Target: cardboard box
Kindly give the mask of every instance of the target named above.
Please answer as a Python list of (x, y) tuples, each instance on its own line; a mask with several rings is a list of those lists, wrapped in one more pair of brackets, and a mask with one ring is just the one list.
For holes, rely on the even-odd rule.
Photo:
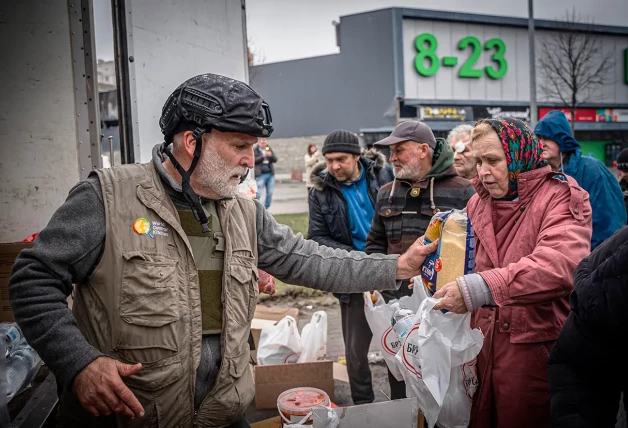
[(324, 428), (328, 427), (331, 419), (329, 414), (330, 410), (337, 415), (339, 422), (338, 428), (390, 427), (401, 428), (424, 428), (424, 419), (422, 413), (419, 412), (419, 418), (413, 411), (414, 398), (403, 399), (334, 409), (320, 408), (313, 408), (313, 428)]
[(349, 383), (349, 378), (347, 368), (347, 366), (334, 362), (333, 365), (333, 376), (335, 380), (338, 380), (344, 382)]
[(2, 243), (0, 246), (0, 322), (14, 322), (14, 317), (9, 302), (8, 284), (12, 267), (18, 254), (19, 254), (21, 250), (32, 247), (33, 243)]
[(251, 350), (251, 357), (253, 362), (257, 363), (256, 356), (256, 351), (258, 347), (261, 331), (266, 324), (275, 324), (289, 314), (298, 321), (299, 317), (299, 311), (297, 308), (285, 307), (268, 307), (260, 305), (257, 305), (253, 320), (251, 326), (251, 332), (256, 350)]
[[(33, 243), (21, 243), (0, 243), (0, 322), (13, 322), (15, 321), (13, 313), (9, 303), (8, 285), (12, 268), (16, 258), (20, 252), (24, 249), (33, 247)], [(68, 306), (72, 309), (72, 297), (68, 295)]]
[(334, 370), (332, 361), (319, 361), (315, 362), (279, 365), (255, 366), (255, 400), (257, 409), (271, 409), (277, 407), (277, 399), (281, 393), (292, 388), (303, 387), (311, 387), (320, 389), (326, 392), (332, 401), (334, 400)]
[(280, 416), (276, 416), (276, 417), (271, 418), (251, 424), (251, 428), (282, 428), (283, 424), (282, 425), (282, 420)]
[[(339, 417), (340, 424), (337, 428), (391, 427), (414, 428), (425, 428), (423, 414), (418, 418), (412, 414), (412, 399), (403, 399), (399, 400), (368, 404), (335, 409), (334, 411)], [(327, 428), (328, 413), (328, 409), (324, 408), (314, 409), (313, 428)], [(283, 428), (281, 416), (278, 416), (251, 424), (251, 428)]]

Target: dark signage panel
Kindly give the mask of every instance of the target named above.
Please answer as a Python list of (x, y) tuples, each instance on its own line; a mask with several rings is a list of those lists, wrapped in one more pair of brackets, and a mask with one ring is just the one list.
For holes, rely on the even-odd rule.
[(460, 122), (470, 121), (474, 119), (473, 107), (442, 106), (422, 106), (420, 109), (420, 119), (425, 121), (434, 120), (459, 121)]
[(530, 109), (526, 107), (498, 106), (477, 106), (473, 108), (475, 120), (486, 119), (493, 119), (501, 117), (504, 118), (515, 118), (526, 122), (530, 122)]

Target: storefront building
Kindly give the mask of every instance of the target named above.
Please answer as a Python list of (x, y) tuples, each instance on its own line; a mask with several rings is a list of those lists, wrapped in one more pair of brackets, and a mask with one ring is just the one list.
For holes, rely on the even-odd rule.
[[(386, 135), (401, 121), (415, 119), (427, 122), (438, 136), (444, 137), (459, 123), (474, 123), (480, 118), (507, 116), (530, 121), (530, 90), (527, 19), (400, 8), (391, 8), (341, 17), (336, 32), (339, 54), (254, 66), (250, 72), (250, 83), (271, 105), (276, 126), (274, 138), (291, 138), (325, 134), (340, 128), (360, 133), (366, 146)], [(604, 85), (588, 91), (586, 99), (575, 111), (575, 133), (585, 152), (612, 166), (618, 150), (628, 145), (628, 27), (581, 25), (575, 28), (598, 40), (600, 59), (608, 54), (612, 61), (604, 77)], [(561, 109), (571, 116), (571, 111), (558, 99), (548, 96), (541, 88), (545, 80), (537, 62), (537, 102), (539, 119), (553, 109)], [(544, 54), (543, 41), (561, 32), (561, 23), (555, 21), (535, 20), (537, 58)]]

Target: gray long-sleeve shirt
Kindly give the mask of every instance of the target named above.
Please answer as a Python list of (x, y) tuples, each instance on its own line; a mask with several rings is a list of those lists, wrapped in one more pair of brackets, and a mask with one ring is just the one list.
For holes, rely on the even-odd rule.
[[(67, 388), (79, 372), (92, 361), (103, 354), (87, 342), (81, 333), (65, 300), (72, 290), (72, 284), (85, 283), (100, 260), (103, 250), (105, 235), (105, 217), (101, 188), (97, 178), (92, 177), (74, 186), (64, 204), (55, 213), (46, 227), (40, 232), (32, 248), (21, 252), (14, 265), (9, 285), (10, 299), (14, 314), (28, 341), (50, 367), (62, 387)], [(397, 255), (367, 255), (363, 253), (332, 249), (304, 239), (300, 234), (295, 235), (287, 226), (278, 224), (260, 203), (256, 202), (256, 225), (258, 237), (258, 266), (277, 278), (291, 283), (339, 293), (363, 292), (372, 289), (395, 289), (401, 284), (395, 280)], [(170, 177), (162, 177), (169, 193), (173, 198), (178, 190)], [(155, 153), (155, 164), (161, 166), (161, 158)], [(161, 176), (166, 172), (160, 167)]]

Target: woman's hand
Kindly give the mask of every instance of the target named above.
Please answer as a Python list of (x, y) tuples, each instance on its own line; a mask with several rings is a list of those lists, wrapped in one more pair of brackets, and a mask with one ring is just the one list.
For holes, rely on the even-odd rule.
[(434, 308), (436, 310), (445, 309), (455, 313), (462, 314), (467, 313), (468, 311), (462, 295), (456, 282), (451, 282), (444, 286), (433, 295), (433, 297), (440, 300)]

